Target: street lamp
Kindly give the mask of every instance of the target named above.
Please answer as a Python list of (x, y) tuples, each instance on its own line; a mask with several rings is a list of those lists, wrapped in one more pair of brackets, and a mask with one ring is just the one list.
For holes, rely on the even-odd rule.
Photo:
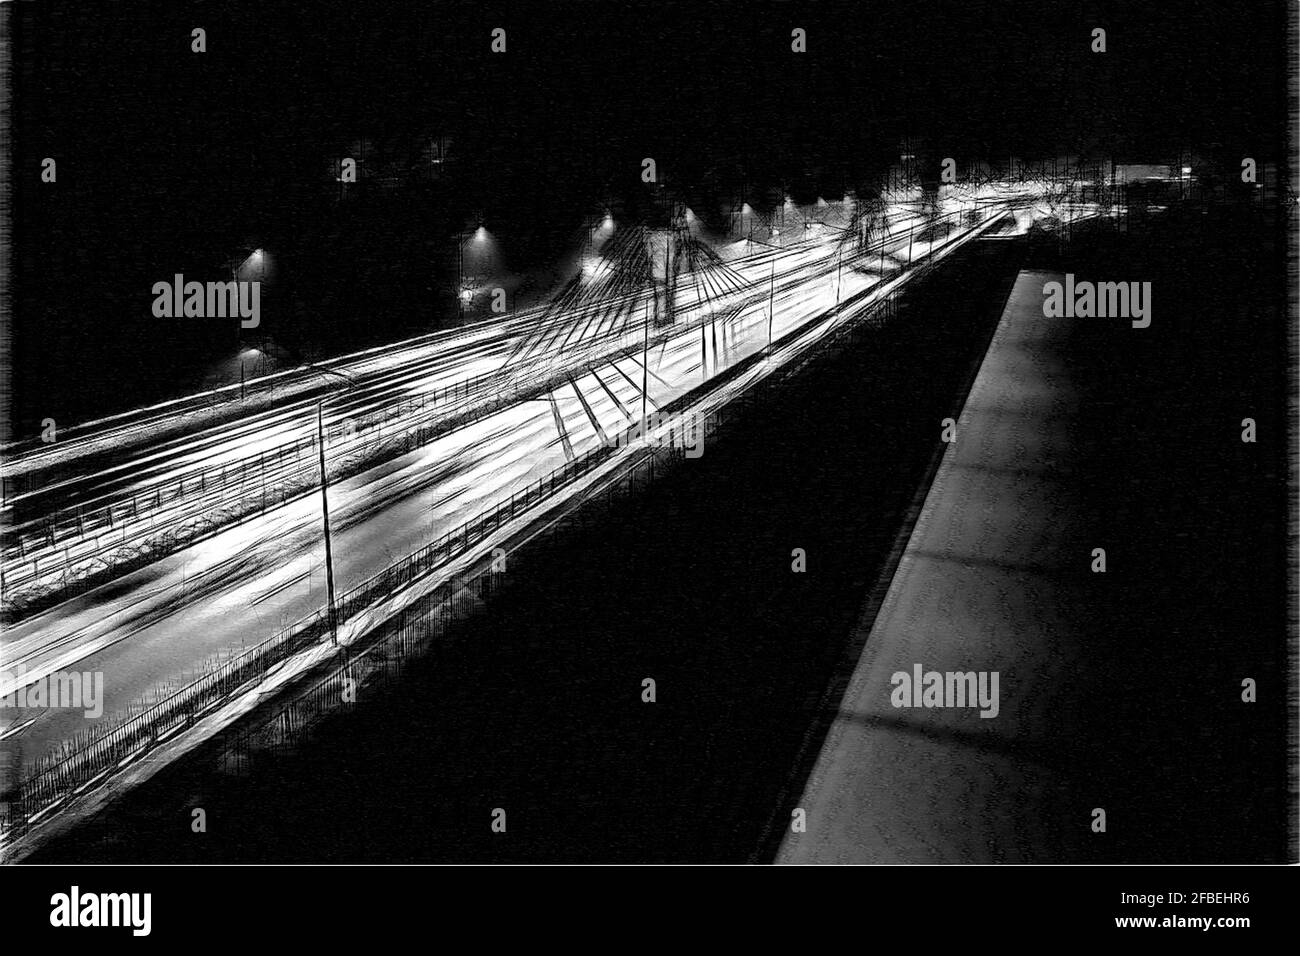
[[(323, 398), (317, 400), (318, 454), (324, 536), (325, 557), (327, 576), (328, 613), (330, 629), (333, 645), (338, 646), (337, 627), (337, 612), (332, 561), (332, 552), (327, 493), (327, 475), (325, 461), (323, 421)], [(340, 371), (317, 366), (307, 366), (323, 373), (335, 375), (348, 383), (349, 389), (357, 384), (354, 378)]]
[(769, 317), (768, 326), (767, 361), (770, 362), (772, 345), (772, 335), (774, 311), (774, 285), (776, 256), (772, 257), (769, 293)]
[[(243, 250), (249, 248), (245, 246), (237, 253), (229, 258), (230, 277), (233, 282), (239, 282), (239, 274), (247, 265), (257, 269), (263, 267), (265, 258), (264, 251), (261, 247), (255, 248), (241, 259), (236, 258)], [(243, 325), (237, 310), (235, 311), (236, 341), (237, 347), (242, 341), (242, 331)]]
[(464, 252), (466, 245), (472, 241), (477, 245), (485, 244), (489, 238), (488, 231), (480, 224), (476, 230), (468, 235), (462, 233), (457, 245), (458, 267), (458, 308), (460, 316), (463, 317), (465, 306), (472, 302), (474, 297), (474, 292), (465, 285), (465, 271)]
[(743, 202), (739, 208), (737, 219), (737, 233), (742, 234), (747, 232), (747, 238), (752, 241), (753, 231), (753, 209), (747, 202)]
[(468, 301), (465, 294), (470, 290), (464, 289), (464, 247), (469, 238), (462, 232), (457, 239), (457, 290), (458, 316), (463, 318), (464, 308)]

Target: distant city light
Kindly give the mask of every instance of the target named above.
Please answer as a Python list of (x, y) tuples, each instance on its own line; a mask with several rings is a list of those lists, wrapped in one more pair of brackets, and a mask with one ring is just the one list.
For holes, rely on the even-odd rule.
[(1192, 168), (1189, 166), (1183, 166), (1181, 171), (1185, 175), (1192, 173)]

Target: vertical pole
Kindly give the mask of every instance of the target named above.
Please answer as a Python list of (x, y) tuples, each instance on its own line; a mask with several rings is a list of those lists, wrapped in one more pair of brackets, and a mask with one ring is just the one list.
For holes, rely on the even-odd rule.
[(322, 402), (318, 400), (317, 411), (319, 461), (327, 579), (328, 614), (333, 645), (337, 646), (337, 625), (331, 543), (327, 495), (327, 478), (325, 464)]
[(774, 284), (775, 262), (775, 255), (774, 253), (772, 264), (770, 280), (769, 299), (768, 345), (768, 350), (770, 354), (772, 344), (773, 312), (774, 304)]
[(836, 292), (836, 307), (838, 311), (840, 302), (842, 274), (842, 245), (838, 251), (837, 273)]
[(881, 212), (879, 225), (877, 230), (880, 234), (880, 280), (882, 284), (884, 280), (885, 256), (885, 246), (890, 234), (888, 218), (888, 202), (883, 202), (881, 208)]
[[(236, 352), (238, 355), (239, 347), (242, 341), (242, 321), (237, 315), (234, 325), (236, 332)], [(237, 283), (238, 279), (238, 268), (232, 255), (231, 262), (231, 280)], [(239, 288), (237, 284), (234, 288)]]
[(643, 378), (642, 401), (641, 432), (643, 438), (646, 433), (648, 388), (648, 333), (650, 322), (650, 304), (647, 300), (644, 325), (643, 354)]
[(707, 340), (704, 323), (701, 321), (701, 361), (702, 381), (708, 377), (707, 358)]
[(674, 232), (670, 229), (667, 234), (665, 248), (665, 318), (670, 323), (674, 321), (673, 310), (673, 279), (671, 256)]

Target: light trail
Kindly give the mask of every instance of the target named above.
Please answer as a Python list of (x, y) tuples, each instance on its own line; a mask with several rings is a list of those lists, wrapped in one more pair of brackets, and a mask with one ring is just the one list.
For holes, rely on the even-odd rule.
[[(0, 670), (26, 669), (20, 678), (9, 672), (0, 682), (0, 696), (53, 671), (99, 671), (105, 675), (104, 720), (122, 715), (156, 686), (192, 674), (216, 656), (253, 643), (323, 607), (324, 595), (319, 499), (307, 496), (256, 516), (8, 628)], [(642, 403), (641, 340), (631, 332), (600, 361), (573, 371), (547, 392), (555, 399), (565, 435), (558, 430), (548, 400), (516, 403), (334, 485), (329, 490), (338, 589), (345, 590), (551, 472), (566, 461), (565, 439), (579, 456), (638, 418)], [(964, 225), (946, 236), (917, 239), (918, 216), (899, 212), (881, 252), (841, 271), (827, 234), (783, 250), (736, 255), (728, 263), (754, 282), (757, 293), (738, 312), (701, 339), (702, 316), (683, 308), (680, 323), (656, 338), (650, 354), (648, 407), (654, 409), (690, 392), (711, 377), (768, 348), (769, 331), (774, 342), (848, 301), (886, 282), (904, 282), (907, 246), (916, 264), (971, 235)], [(0, 724), (8, 750), (27, 766), (87, 726), (81, 711), (5, 709)], [(195, 436), (196, 447), (180, 443), (186, 466), (212, 455), (231, 455), (262, 427), (287, 436), (303, 429), (302, 408), (266, 413), (240, 431)], [(414, 369), (395, 358), (376, 357), (386, 394), (410, 395), (466, 373), (465, 366), (440, 353)], [(504, 360), (514, 338), (494, 328), (466, 349), (472, 369)], [(989, 204), (979, 220), (985, 224), (1024, 202), (1020, 196)], [(769, 278), (773, 260), (782, 264), (775, 281)], [(347, 416), (335, 411), (332, 424)]]

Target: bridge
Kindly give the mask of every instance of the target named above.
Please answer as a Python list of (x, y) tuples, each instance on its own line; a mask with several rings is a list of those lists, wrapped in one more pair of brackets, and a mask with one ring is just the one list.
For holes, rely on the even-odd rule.
[(239, 695), (262, 694), (343, 653), (392, 612), (394, 595), (506, 540), (509, 529), (567, 500), (633, 458), (651, 413), (708, 414), (843, 327), (873, 314), (898, 290), (974, 238), (1023, 232), (1037, 218), (1102, 214), (1055, 184), (1018, 181), (971, 184), (924, 197), (915, 189), (799, 209), (793, 230), (762, 221), (741, 238), (715, 246), (703, 240), (683, 207), (666, 229), (619, 225), (594, 260), (544, 306), (465, 328), (424, 336), (254, 382), (239, 395), (222, 390), (80, 426), (52, 445), (17, 446), (5, 464), (3, 610), (7, 623), (0, 696), (13, 703), (26, 688), (66, 672), (104, 674), (103, 716), (89, 720), (81, 710), (10, 706), (0, 713), (0, 738), (9, 757), (4, 792), (6, 837), (28, 843), (43, 824), (93, 799), (167, 743), (211, 733), (214, 715), (239, 716)]

